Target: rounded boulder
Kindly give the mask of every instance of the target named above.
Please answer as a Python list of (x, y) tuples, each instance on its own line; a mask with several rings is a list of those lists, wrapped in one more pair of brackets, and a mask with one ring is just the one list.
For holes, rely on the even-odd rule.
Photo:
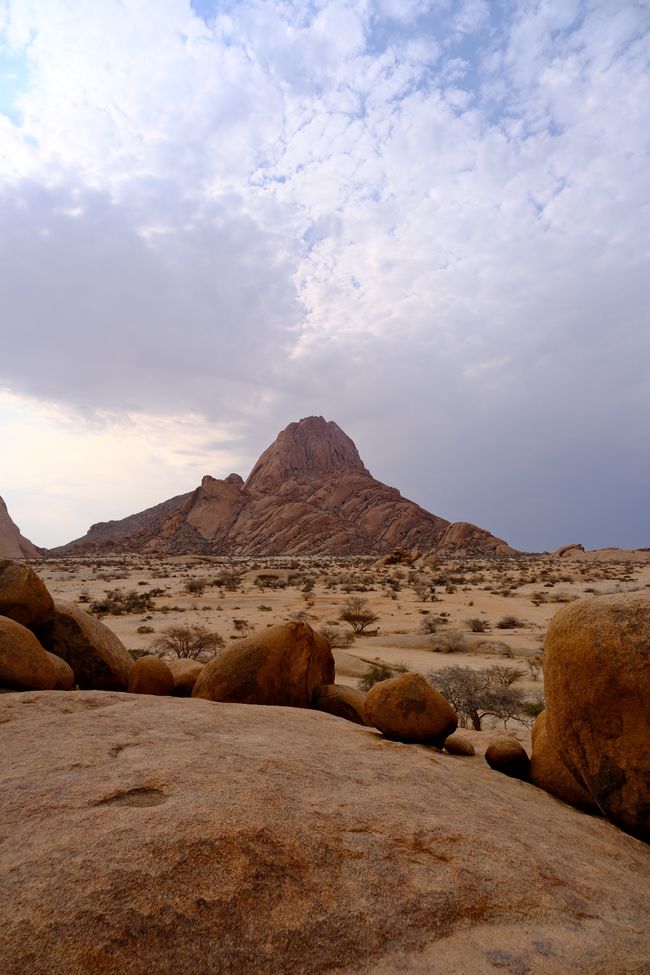
[(568, 804), (584, 811), (597, 812), (597, 806), (589, 793), (566, 767), (562, 759), (560, 751), (549, 738), (546, 723), (546, 712), (542, 711), (538, 716), (532, 729), (532, 750), (529, 774), (530, 783)]
[(16, 690), (55, 690), (59, 681), (57, 668), (32, 632), (14, 620), (6, 617), (0, 617), (0, 687)]
[(36, 629), (52, 617), (54, 606), (53, 599), (42, 580), (28, 565), (11, 560), (0, 560), (0, 615), (11, 619), (30, 629)]
[(193, 659), (181, 658), (173, 658), (164, 660), (172, 674), (174, 681), (174, 686), (172, 694), (179, 697), (190, 697), (196, 681), (205, 666), (202, 662)]
[(512, 778), (528, 780), (530, 760), (526, 751), (516, 738), (502, 738), (490, 742), (485, 753), (485, 760), (491, 768)]
[(54, 668), (56, 679), (56, 683), (55, 690), (73, 690), (75, 685), (74, 671), (65, 660), (46, 650), (45, 653)]
[(444, 748), (449, 754), (469, 757), (475, 755), (475, 748), (471, 741), (467, 738), (460, 734), (453, 734), (444, 741)]
[(170, 696), (174, 689), (174, 676), (164, 660), (152, 655), (146, 655), (136, 660), (130, 674), (128, 689), (129, 693), (140, 694), (146, 694), (158, 696)]
[(38, 633), (45, 648), (68, 663), (74, 672), (76, 685), (82, 690), (127, 690), (133, 665), (133, 660), (118, 637), (95, 617), (85, 612), (75, 605), (67, 602), (55, 601), (52, 619)]
[(215, 701), (300, 707), (309, 709), (314, 691), (320, 684), (334, 684), (334, 660), (328, 641), (304, 622), (293, 622), (269, 628), (261, 633), (242, 640), (223, 651), (205, 665), (194, 686), (192, 696)]
[(409, 673), (377, 683), (366, 693), (365, 714), (370, 723), (386, 737), (397, 741), (440, 745), (457, 729), (458, 717), (454, 708), (422, 675)]
[(620, 827), (645, 840), (650, 838), (650, 629), (650, 593), (635, 592), (582, 599), (562, 609), (549, 623), (545, 645), (545, 667), (546, 727), (553, 746), (561, 749), (563, 760), (571, 772), (586, 788), (604, 815)]
[(343, 684), (324, 684), (315, 689), (312, 699), (312, 708), (340, 717), (358, 724), (365, 725), (369, 724), (365, 714), (365, 706), (366, 694), (358, 689)]

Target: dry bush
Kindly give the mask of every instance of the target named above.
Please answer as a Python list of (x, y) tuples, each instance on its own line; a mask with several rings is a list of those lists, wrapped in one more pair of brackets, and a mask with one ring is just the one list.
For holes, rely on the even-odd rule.
[(205, 662), (211, 659), (224, 647), (224, 640), (218, 633), (212, 632), (200, 624), (189, 626), (173, 626), (168, 628), (153, 642), (152, 647), (162, 658), (166, 656), (197, 660), (201, 662)]
[(319, 632), (328, 640), (331, 648), (336, 649), (347, 649), (353, 644), (355, 637), (355, 633), (345, 630), (341, 630), (337, 627), (329, 625), (325, 625), (320, 628)]
[(465, 636), (463, 632), (457, 629), (453, 629), (443, 633), (434, 635), (431, 641), (430, 647), (433, 652), (448, 653), (458, 653), (467, 650), (467, 644)]
[(360, 597), (350, 597), (343, 605), (339, 614), (339, 619), (349, 624), (356, 635), (364, 632), (368, 626), (377, 621), (379, 617), (368, 608), (367, 601)]

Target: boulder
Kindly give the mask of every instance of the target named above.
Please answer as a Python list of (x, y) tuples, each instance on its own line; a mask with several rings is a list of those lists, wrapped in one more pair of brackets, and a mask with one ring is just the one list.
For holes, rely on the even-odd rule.
[(365, 707), (366, 717), (385, 737), (404, 742), (418, 742), (442, 745), (446, 738), (455, 731), (458, 721), (457, 713), (448, 701), (419, 674), (408, 673), (376, 684), (367, 692)]
[(538, 716), (532, 730), (532, 751), (530, 764), (529, 777), (531, 783), (570, 805), (587, 812), (597, 812), (598, 808), (587, 790), (577, 780), (567, 768), (562, 760), (561, 753), (554, 745), (549, 738), (546, 725), (546, 712), (542, 711)]
[(196, 681), (205, 666), (202, 662), (193, 659), (179, 658), (173, 658), (164, 660), (172, 674), (174, 681), (174, 688), (172, 692), (173, 696), (186, 697), (190, 697)]
[(454, 733), (445, 740), (444, 745), (444, 749), (450, 754), (464, 756), (475, 756), (475, 748), (471, 741), (466, 737), (461, 734)]
[(146, 694), (158, 696), (169, 696), (173, 692), (175, 684), (174, 678), (170, 669), (165, 661), (153, 655), (146, 655), (136, 660), (131, 671), (128, 687), (129, 693), (140, 694)]
[(650, 848), (601, 820), (580, 815), (542, 792), (493, 773), (482, 763), (466, 763), (444, 753), (387, 742), (370, 729), (312, 710), (215, 704), (207, 701), (74, 691), (0, 694), (0, 835), (2, 839), (0, 965), (3, 975), (153, 975), (325, 975), (390, 975), (470, 975), (584, 975), (647, 972), (650, 889)]
[(369, 724), (365, 714), (365, 704), (366, 694), (355, 688), (341, 684), (324, 684), (316, 688), (312, 697), (312, 708), (322, 711), (358, 724), (365, 725)]
[(485, 760), (491, 768), (512, 778), (527, 780), (529, 772), (530, 760), (525, 749), (515, 738), (500, 738), (489, 743), (485, 753)]
[(11, 619), (31, 629), (36, 629), (51, 618), (54, 608), (53, 599), (41, 579), (28, 565), (10, 560), (0, 560), (0, 615)]
[(127, 690), (133, 664), (133, 660), (118, 637), (96, 618), (71, 603), (56, 601), (52, 618), (38, 633), (45, 648), (67, 662), (74, 672), (76, 684), (82, 689), (111, 690)]
[(15, 621), (6, 617), (0, 617), (0, 687), (17, 689), (48, 690), (56, 689), (59, 677), (57, 668), (31, 631)]
[(74, 672), (67, 662), (49, 651), (44, 651), (54, 668), (55, 673), (56, 683), (54, 690), (70, 690), (74, 689), (75, 683)]
[(650, 840), (650, 596), (647, 591), (586, 598), (568, 605), (555, 615), (549, 625), (546, 638), (544, 675), (547, 731), (555, 748), (559, 748), (564, 762), (572, 773), (587, 789), (602, 812), (617, 825), (646, 840)]
[(334, 683), (334, 661), (328, 641), (303, 622), (292, 622), (270, 628), (240, 641), (220, 653), (205, 665), (194, 686), (192, 696), (215, 701), (276, 705), (309, 708), (314, 689), (322, 684)]

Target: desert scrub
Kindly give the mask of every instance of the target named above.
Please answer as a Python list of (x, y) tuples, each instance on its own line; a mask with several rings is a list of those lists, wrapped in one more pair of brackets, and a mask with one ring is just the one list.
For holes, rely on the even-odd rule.
[(382, 664), (371, 664), (364, 675), (359, 679), (358, 684), (359, 689), (366, 692), (372, 688), (376, 684), (389, 679), (393, 676), (393, 671), (388, 667)]
[(173, 657), (187, 659), (193, 659), (203, 663), (213, 658), (224, 645), (224, 640), (218, 633), (210, 631), (199, 623), (191, 626), (175, 626), (167, 628), (151, 645), (160, 657)]

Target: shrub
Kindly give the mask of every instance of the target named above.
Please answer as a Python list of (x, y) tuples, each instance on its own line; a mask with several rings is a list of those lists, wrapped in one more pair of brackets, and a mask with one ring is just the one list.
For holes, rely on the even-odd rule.
[(479, 618), (472, 618), (467, 620), (467, 625), (471, 632), (480, 633), (488, 631), (489, 626), (487, 621)]
[(505, 688), (496, 681), (491, 668), (476, 670), (468, 667), (454, 666), (429, 673), (428, 679), (454, 707), (458, 713), (461, 726), (466, 726), (469, 721), (474, 730), (482, 730), (482, 722), (488, 715), (503, 720), (505, 728), (509, 719), (520, 716), (523, 712), (524, 699), (522, 692), (509, 686)]
[(371, 624), (378, 620), (378, 616), (368, 608), (366, 600), (360, 597), (350, 597), (344, 604), (339, 614), (339, 619), (350, 624), (355, 634), (362, 633)]
[(211, 659), (224, 645), (224, 640), (219, 634), (210, 631), (202, 625), (197, 624), (190, 626), (173, 626), (166, 629), (152, 644), (153, 649), (161, 656), (168, 656), (189, 659), (193, 659), (203, 662)]
[(327, 639), (330, 644), (331, 648), (335, 648), (346, 649), (350, 647), (354, 641), (355, 637), (355, 633), (345, 630), (341, 630), (337, 627), (326, 625), (321, 627), (319, 632)]
[(207, 579), (201, 578), (194, 578), (186, 581), (184, 589), (187, 593), (199, 595), (203, 594), (208, 583)]
[(497, 622), (496, 627), (500, 629), (511, 629), (524, 627), (526, 624), (513, 615), (506, 615)]
[(431, 650), (434, 652), (447, 653), (456, 653), (466, 651), (466, 640), (464, 634), (459, 629), (454, 629), (441, 634), (436, 634), (431, 641)]
[(133, 613), (142, 613), (154, 609), (151, 593), (146, 592), (140, 593), (135, 590), (125, 592), (119, 588), (114, 590), (107, 590), (104, 597), (92, 602), (89, 607), (90, 611), (98, 616), (109, 615), (123, 615)]
[(392, 669), (382, 664), (371, 664), (365, 674), (359, 679), (358, 684), (359, 689), (366, 692), (372, 688), (375, 684), (379, 683), (391, 678), (393, 675)]

